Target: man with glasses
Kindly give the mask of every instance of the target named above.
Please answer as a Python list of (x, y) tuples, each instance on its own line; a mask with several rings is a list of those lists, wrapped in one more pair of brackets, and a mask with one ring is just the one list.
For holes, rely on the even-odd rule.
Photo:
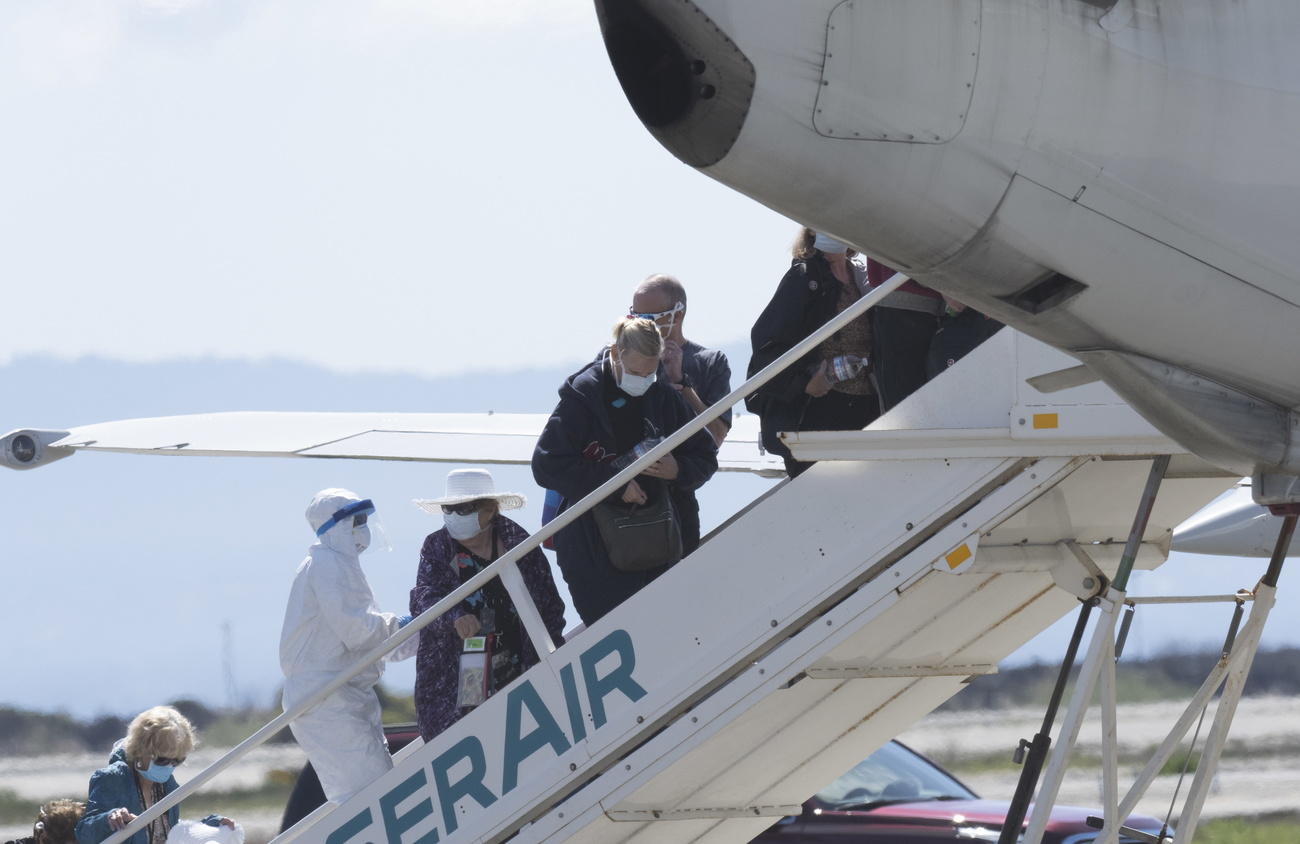
[[(687, 302), (686, 291), (679, 280), (668, 274), (654, 274), (643, 280), (634, 293), (629, 315), (652, 320), (656, 323), (665, 342), (660, 365), (659, 377), (679, 393), (693, 414), (698, 415), (731, 391), (729, 363), (723, 351), (706, 348), (685, 338), (683, 331)], [(698, 502), (693, 491), (683, 491), (673, 499), (679, 505), (684, 549), (687, 555), (699, 545), (700, 527)], [(705, 427), (720, 446), (731, 428), (731, 409)]]

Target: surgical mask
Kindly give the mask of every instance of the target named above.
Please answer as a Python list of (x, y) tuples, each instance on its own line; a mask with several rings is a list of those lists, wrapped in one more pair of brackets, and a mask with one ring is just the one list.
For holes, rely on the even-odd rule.
[(444, 513), (443, 517), (445, 526), (450, 536), (457, 540), (464, 540), (472, 538), (484, 530), (479, 521), (478, 511), (467, 514)]
[(147, 769), (137, 769), (142, 776), (151, 781), (157, 783), (166, 783), (172, 776), (176, 766), (160, 765), (152, 761)]
[(371, 541), (371, 533), (368, 525), (354, 526), (352, 530), (352, 535), (355, 546), (358, 553), (365, 551), (369, 546)]
[(829, 235), (818, 232), (813, 243), (814, 248), (824, 253), (839, 254), (845, 253), (849, 247), (843, 242)]
[(621, 390), (631, 396), (636, 397), (644, 395), (656, 380), (657, 372), (644, 376), (629, 374), (620, 363), (619, 368), (621, 372), (618, 379), (618, 385)]

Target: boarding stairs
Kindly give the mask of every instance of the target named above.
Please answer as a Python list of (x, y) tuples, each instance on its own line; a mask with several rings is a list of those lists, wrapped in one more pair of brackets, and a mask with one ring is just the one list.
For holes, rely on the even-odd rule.
[[(983, 674), (1049, 625), (1100, 592), (1117, 566), (1153, 463), (1161, 454), (1172, 457), (1136, 554), (1137, 569), (1155, 568), (1167, 557), (1172, 528), (1239, 480), (1189, 454), (1150, 426), (1105, 386), (1094, 382), (1044, 394), (1028, 380), (1073, 367), (1074, 359), (1007, 328), (864, 431), (787, 434), (795, 456), (822, 461), (796, 479), (781, 482), (708, 536), (700, 549), (598, 622), (553, 651), (543, 646), (540, 663), (435, 739), (401, 753), (393, 769), (342, 806), (326, 805), (275, 841), (327, 842), (594, 841), (714, 842), (748, 840), (777, 822), (794, 822), (804, 800)], [(507, 559), (501, 573), (534, 636), (541, 626)], [(423, 616), (384, 646), (389, 650), (427, 621)], [(462, 599), (459, 591), (423, 615), (435, 616)]]

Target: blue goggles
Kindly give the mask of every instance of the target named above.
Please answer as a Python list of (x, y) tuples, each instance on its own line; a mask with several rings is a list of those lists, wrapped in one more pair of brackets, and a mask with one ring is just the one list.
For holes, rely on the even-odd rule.
[(333, 527), (349, 518), (357, 516), (367, 516), (375, 512), (375, 508), (371, 499), (366, 499), (350, 504), (334, 513), (315, 533), (318, 537), (322, 536)]

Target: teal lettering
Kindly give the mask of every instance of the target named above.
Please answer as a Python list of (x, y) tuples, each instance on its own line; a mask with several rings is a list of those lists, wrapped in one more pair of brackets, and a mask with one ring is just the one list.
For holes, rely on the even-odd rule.
[[(443, 827), (449, 836), (458, 829), (455, 803), (465, 797), (472, 797), (483, 809), (493, 804), (497, 799), (483, 783), (486, 772), (485, 756), (481, 742), (474, 736), (468, 736), (434, 759), (430, 764), (442, 812)], [(450, 769), (463, 759), (469, 761), (471, 768), (469, 773), (453, 784), (448, 779)]]
[[(433, 813), (432, 802), (428, 797), (421, 800), (407, 812), (399, 816), (396, 812), (398, 804), (425, 786), (427, 781), (424, 771), (420, 769), (379, 799), (379, 805), (389, 844), (403, 844), (402, 835)], [(434, 829), (415, 840), (414, 844), (434, 844), (439, 841), (438, 831)]]
[[(635, 665), (635, 654), (630, 634), (620, 629), (612, 632), (580, 656), (588, 700), (591, 708), (594, 728), (601, 728), (607, 721), (604, 703), (604, 698), (615, 690), (622, 692), (632, 703), (648, 694), (631, 676)], [(613, 654), (619, 655), (619, 665), (603, 677), (597, 677), (596, 669), (599, 661)]]
[(327, 837), (326, 844), (342, 844), (349, 841), (373, 823), (371, 809), (367, 808), (336, 829)]
[(566, 663), (560, 670), (560, 678), (562, 683), (573, 740), (575, 744), (586, 738), (586, 728), (576, 684), (574, 671), (572, 663)]
[[(557, 757), (571, 748), (560, 727), (545, 705), (532, 683), (526, 680), (510, 691), (507, 698), (506, 728), (503, 759), (503, 778), (501, 792), (503, 796), (517, 786), (519, 764), (545, 746), (549, 745)], [(521, 735), (522, 713), (525, 706), (538, 726), (526, 735)]]

